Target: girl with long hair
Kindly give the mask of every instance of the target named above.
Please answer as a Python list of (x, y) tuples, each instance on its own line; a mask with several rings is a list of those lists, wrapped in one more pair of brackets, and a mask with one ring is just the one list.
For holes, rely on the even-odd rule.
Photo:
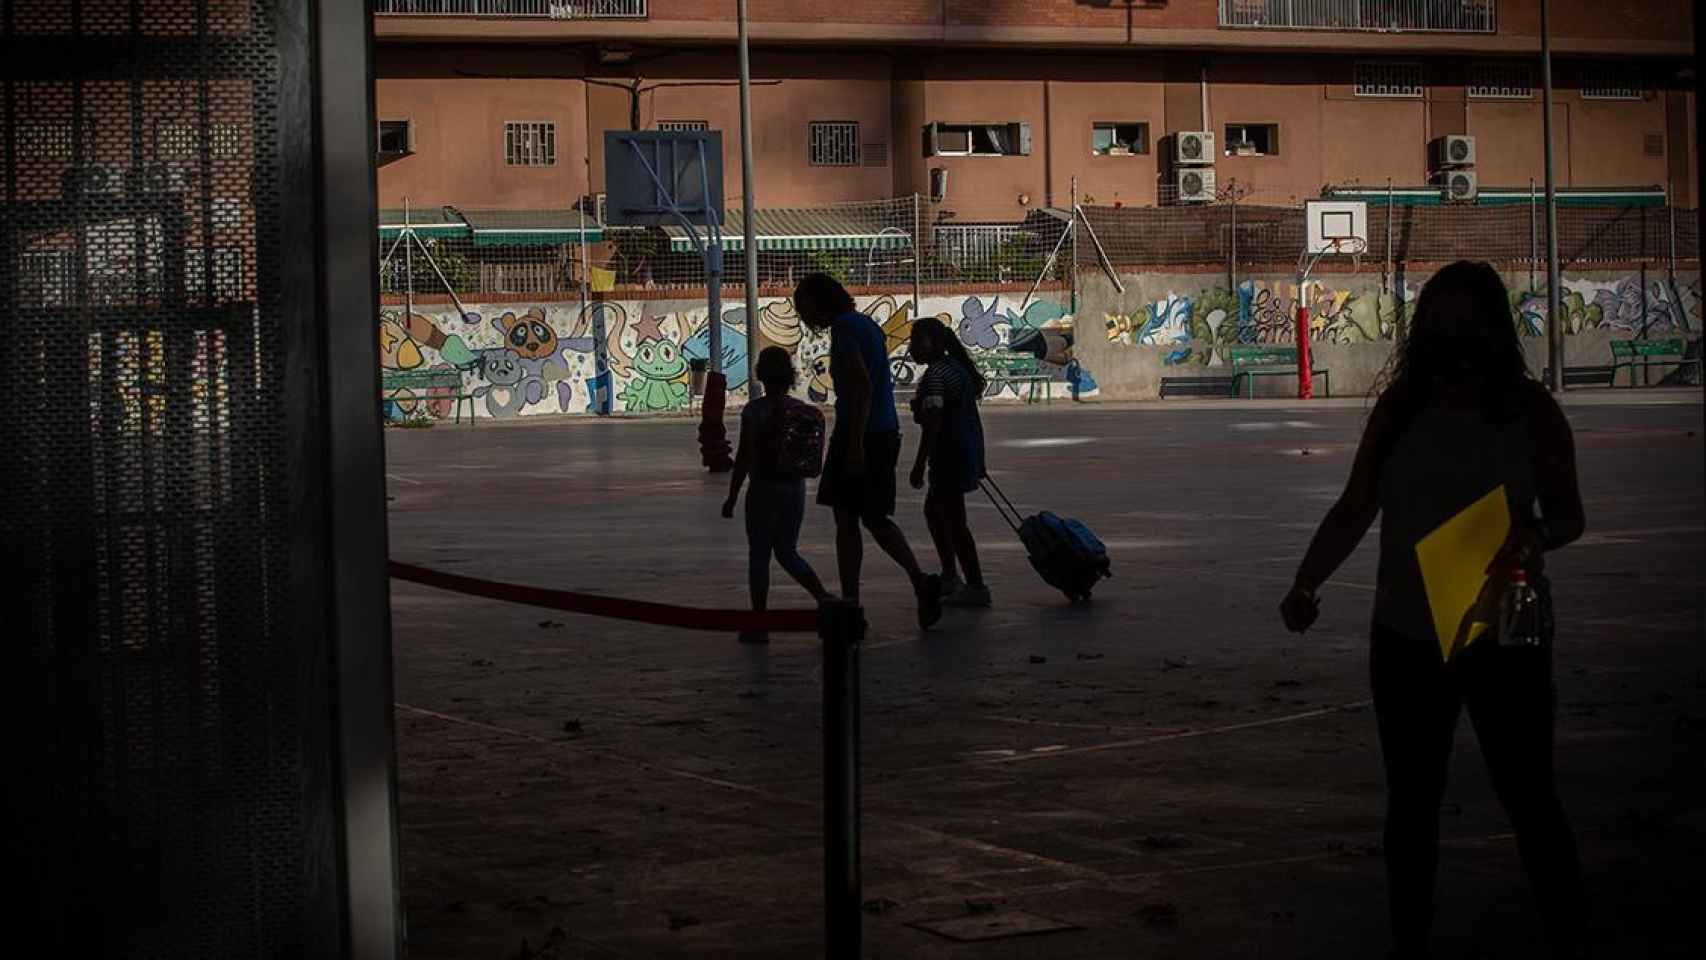
[(968, 526), (964, 495), (976, 490), (985, 473), (984, 435), (977, 405), (984, 392), (986, 381), (954, 332), (936, 317), (924, 317), (913, 323), (909, 351), (914, 360), (928, 365), (914, 400), (915, 415), (924, 430), (910, 479), (913, 488), (922, 488), (929, 474), (924, 514), (940, 560), (945, 605), (989, 607), (992, 595), (983, 579), (975, 540)]
[(1398, 346), (1359, 446), (1346, 488), (1320, 525), (1280, 609), (1289, 630), (1305, 631), (1318, 616), (1317, 594), (1380, 514), (1380, 551), (1371, 643), (1371, 681), (1387, 785), (1384, 844), (1394, 956), (1428, 956), (1438, 853), (1438, 820), (1458, 714), (1467, 707), (1494, 787), (1517, 835), (1519, 849), (1556, 956), (1577, 956), (1584, 948), (1586, 898), (1574, 838), (1556, 791), (1553, 763), (1552, 649), (1549, 634), (1536, 646), (1513, 646), (1486, 634), (1459, 648), (1455, 633), (1443, 654), (1416, 549), (1426, 535), (1502, 486), (1511, 534), (1486, 569), (1490, 590), (1502, 591), (1520, 569), (1540, 595), (1543, 615), (1551, 600), (1543, 573), (1544, 553), (1580, 538), (1584, 524), (1571, 429), (1558, 404), (1528, 373), (1504, 282), (1489, 264), (1461, 261), (1442, 268), (1424, 285), (1407, 335)]

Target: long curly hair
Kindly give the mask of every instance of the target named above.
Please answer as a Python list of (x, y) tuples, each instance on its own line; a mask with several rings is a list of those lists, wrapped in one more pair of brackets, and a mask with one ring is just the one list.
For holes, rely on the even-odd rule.
[[(1394, 404), (1395, 436), (1401, 435), (1419, 411), (1427, 406), (1437, 388), (1446, 383), (1475, 384), (1484, 413), (1494, 420), (1506, 419), (1516, 388), (1532, 382), (1506, 286), (1498, 272), (1486, 262), (1459, 260), (1440, 269), (1423, 286), (1408, 327), (1378, 384), (1380, 394)], [(1454, 329), (1441, 306), (1446, 300), (1467, 299), (1473, 319), (1470, 329)]]
[(922, 332), (934, 342), (941, 346), (945, 354), (961, 364), (969, 376), (974, 396), (982, 396), (986, 387), (986, 380), (962, 343), (954, 332), (939, 317), (927, 316), (916, 320), (913, 325), (914, 332)]

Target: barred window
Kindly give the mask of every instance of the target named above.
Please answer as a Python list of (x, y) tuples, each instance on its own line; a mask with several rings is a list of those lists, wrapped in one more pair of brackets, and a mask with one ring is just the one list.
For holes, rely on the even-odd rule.
[(25, 121), (19, 123), (16, 129), (16, 142), (19, 156), (49, 160), (69, 160), (72, 156), (72, 124), (67, 121), (60, 122)]
[(504, 143), (506, 164), (512, 166), (554, 166), (556, 158), (555, 124), (551, 122), (532, 122), (510, 121), (504, 123)]
[(857, 122), (843, 121), (812, 121), (809, 126), (809, 164), (817, 166), (853, 166), (859, 163), (859, 126)]
[(1581, 96), (1586, 99), (1621, 100), (1639, 100), (1644, 98), (1645, 86), (1639, 66), (1634, 64), (1596, 63), (1584, 66), (1580, 90)]
[(708, 121), (702, 120), (659, 120), (656, 128), (661, 132), (685, 132), (708, 131), (710, 127)]
[[(189, 160), (199, 158), (199, 125), (192, 121), (176, 122), (162, 121), (155, 124), (155, 151), (158, 159)], [(209, 145), (213, 159), (227, 159), (239, 156), (243, 153), (244, 138), (242, 129), (237, 123), (214, 121), (209, 126)]]
[(1467, 96), (1472, 99), (1531, 99), (1533, 95), (1533, 80), (1531, 66), (1525, 63), (1479, 63), (1470, 66), (1467, 88)]
[(1423, 96), (1423, 69), (1421, 63), (1399, 62), (1360, 62), (1355, 64), (1354, 83), (1354, 95), (1361, 97), (1419, 98)]

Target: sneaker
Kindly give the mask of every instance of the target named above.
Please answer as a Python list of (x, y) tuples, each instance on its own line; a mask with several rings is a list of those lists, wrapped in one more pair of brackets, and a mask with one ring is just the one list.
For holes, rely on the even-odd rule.
[(944, 605), (958, 607), (976, 607), (987, 608), (992, 605), (992, 598), (991, 593), (987, 585), (971, 585), (967, 584), (945, 597), (943, 601)]
[(964, 585), (962, 581), (956, 576), (944, 576), (940, 577), (942, 587), (941, 596), (945, 599), (960, 591)]
[(752, 631), (741, 631), (738, 635), (738, 642), (745, 644), (767, 644), (769, 640), (767, 631)]
[(942, 616), (942, 578), (936, 574), (929, 574), (920, 578), (915, 585), (915, 593), (918, 601), (917, 618), (920, 629), (927, 629), (934, 625)]

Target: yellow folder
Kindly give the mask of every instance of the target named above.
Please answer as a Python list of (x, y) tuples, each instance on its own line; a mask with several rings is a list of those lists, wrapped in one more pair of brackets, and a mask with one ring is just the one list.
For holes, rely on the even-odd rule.
[(591, 290), (595, 292), (609, 292), (615, 287), (616, 271), (593, 266), (589, 270), (589, 285)]
[(1443, 659), (1447, 660), (1487, 631), (1497, 622), (1497, 594), (1484, 571), (1508, 538), (1511, 522), (1504, 485), (1500, 485), (1422, 538), (1415, 548)]

